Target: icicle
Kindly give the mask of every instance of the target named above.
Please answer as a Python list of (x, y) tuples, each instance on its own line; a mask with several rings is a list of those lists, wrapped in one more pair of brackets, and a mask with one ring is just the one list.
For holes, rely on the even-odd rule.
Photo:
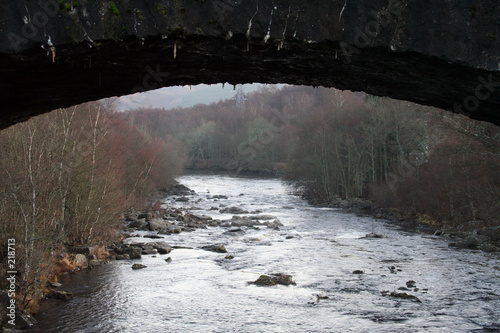
[(339, 20), (339, 24), (341, 21), (342, 15), (345, 9), (347, 2), (347, 0), (345, 0), (345, 1), (344, 5), (340, 13)]
[(256, 11), (252, 17), (249, 22), (248, 28), (246, 34), (247, 39), (251, 38), (250, 37), (251, 29), (252, 25), (252, 21), (257, 14), (259, 9), (258, 8), (258, 3), (256, 6)]
[(278, 8), (276, 7), (275, 7), (271, 10), (270, 21), (268, 27), (267, 35), (264, 38), (264, 43), (267, 43), (268, 39), (269, 41), (270, 35), (270, 31), (272, 23), (273, 18), (274, 10)]

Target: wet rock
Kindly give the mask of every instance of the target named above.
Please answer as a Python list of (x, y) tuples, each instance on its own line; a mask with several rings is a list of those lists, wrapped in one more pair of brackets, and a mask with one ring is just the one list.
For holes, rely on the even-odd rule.
[(230, 207), (219, 210), (221, 213), (230, 214), (248, 214), (248, 211), (241, 209), (243, 208), (235, 207)]
[(383, 291), (380, 293), (384, 296), (388, 296), (401, 299), (405, 299), (420, 303), (421, 302), (416, 296), (403, 292), (399, 293), (401, 292), (391, 291), (393, 292), (387, 291)]
[(147, 266), (140, 264), (133, 264), (132, 267), (133, 270), (142, 269), (147, 267)]
[(155, 231), (164, 230), (170, 228), (171, 224), (170, 222), (164, 220), (156, 219), (154, 220), (149, 222), (148, 227), (149, 230), (151, 231)]
[(178, 198), (174, 201), (181, 202), (188, 202), (189, 200), (190, 199), (185, 196), (182, 197)]
[(273, 220), (277, 219), (276, 216), (270, 215), (257, 215), (253, 216), (248, 217), (252, 220)]
[(83, 254), (76, 254), (74, 259), (78, 266), (78, 267), (85, 268), (88, 266), (88, 261), (87, 257)]
[(480, 244), (479, 248), (481, 251), (488, 252), (500, 252), (500, 247), (498, 246), (496, 246), (490, 243), (487, 242), (485, 243)]
[(128, 254), (130, 259), (141, 259), (142, 249), (143, 248), (132, 246), (124, 249), (124, 254)]
[(264, 222), (264, 226), (265, 225), (269, 228), (276, 229), (283, 225), (280, 221), (279, 219), (276, 219), (272, 222)]
[(63, 300), (69, 300), (73, 299), (73, 294), (69, 292), (63, 291), (61, 291), (51, 290), (47, 296), (47, 298)]
[(155, 239), (163, 239), (164, 237), (157, 235), (145, 235), (142, 237), (146, 238)]
[(201, 249), (208, 251), (220, 253), (227, 253), (227, 251), (224, 245), (209, 245), (201, 247)]
[(49, 282), (49, 285), (55, 288), (58, 288), (62, 286), (62, 284), (57, 282)]
[(222, 195), (215, 195), (211, 197), (208, 197), (208, 199), (228, 199), (228, 196)]
[(365, 273), (361, 270), (355, 270), (354, 269), (353, 274), (363, 274)]
[(237, 236), (245, 234), (246, 232), (242, 229), (238, 227), (236, 228), (232, 228), (223, 233), (223, 234), (233, 236)]
[(166, 254), (170, 253), (173, 249), (168, 243), (164, 242), (151, 242), (153, 243), (148, 243), (155, 249), (156, 249), (159, 254)]
[(172, 262), (172, 258), (170, 257), (169, 257), (164, 260), (168, 263)]
[(465, 238), (458, 241), (449, 243), (449, 247), (454, 247), (462, 249), (477, 249), (479, 248), (481, 244), (483, 244), (487, 242), (487, 238), (485, 236), (473, 235), (469, 235), (465, 237)]
[(230, 260), (234, 259), (234, 256), (230, 255), (226, 255), (225, 258), (226, 259)]
[(252, 283), (259, 286), (271, 286), (279, 284), (284, 285), (296, 285), (296, 284), (293, 280), (292, 276), (285, 274), (280, 273), (276, 274), (266, 275), (261, 275), (257, 280)]
[(182, 231), (181, 227), (177, 226), (175, 226), (171, 228), (170, 231), (170, 232), (174, 234), (178, 234), (182, 232)]
[(213, 219), (212, 218), (212, 217), (206, 215), (190, 214), (186, 214), (185, 218), (189, 220), (189, 221), (198, 222), (205, 222)]
[(220, 220), (214, 219), (216, 220), (212, 220), (208, 221), (208, 225), (214, 227), (220, 226), (219, 225), (223, 222)]
[(410, 280), (406, 282), (407, 289), (408, 288), (412, 288), (416, 287), (416, 282), (412, 280)]
[(261, 223), (260, 222), (256, 220), (252, 220), (251, 218), (244, 216), (243, 217), (237, 216), (233, 216), (231, 220), (230, 221), (230, 226), (235, 227), (249, 227), (257, 225), (261, 225)]
[(184, 185), (180, 184), (176, 184), (167, 189), (162, 190), (163, 193), (169, 196), (180, 196), (191, 195), (195, 194), (195, 191), (190, 189)]
[(145, 255), (153, 255), (158, 253), (158, 251), (152, 247), (150, 246), (146, 246), (142, 248), (142, 254)]
[(286, 239), (293, 239), (294, 237), (295, 236), (289, 235), (284, 238)]
[(90, 269), (91, 268), (98, 266), (101, 266), (104, 262), (100, 260), (94, 259), (92, 260), (90, 260), (88, 265)]
[(368, 233), (370, 234), (366, 234), (363, 238), (387, 238), (387, 236), (380, 234), (372, 233)]
[(141, 230), (146, 230), (148, 226), (148, 224), (146, 221), (146, 219), (142, 218), (144, 219), (139, 219), (132, 221), (128, 224), (128, 228), (140, 229)]
[(129, 260), (130, 258), (129, 254), (120, 254), (116, 255), (116, 260)]
[(149, 212), (147, 213), (142, 213), (138, 214), (137, 219), (139, 220), (143, 219), (148, 222), (152, 220), (153, 218), (153, 214)]

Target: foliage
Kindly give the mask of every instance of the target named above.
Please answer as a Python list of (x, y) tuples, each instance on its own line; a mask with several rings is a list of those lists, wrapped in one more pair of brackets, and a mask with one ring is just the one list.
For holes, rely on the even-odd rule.
[[(158, 189), (165, 187), (173, 182), (173, 177), (182, 170), (182, 152), (178, 153), (176, 147), (178, 143), (173, 139), (151, 139), (123, 120), (121, 116), (100, 103), (91, 103), (67, 109), (63, 109), (36, 117), (0, 132), (0, 233), (0, 243), (5, 250), (8, 237), (16, 240), (16, 264), (22, 273), (19, 282), (21, 288), (29, 298), (37, 293), (42, 276), (50, 273), (51, 254), (60, 250), (64, 244), (91, 244), (106, 243), (117, 238), (118, 219), (125, 210), (135, 207), (140, 209), (156, 194)], [(5, 253), (0, 252), (0, 263), (5, 264)]]

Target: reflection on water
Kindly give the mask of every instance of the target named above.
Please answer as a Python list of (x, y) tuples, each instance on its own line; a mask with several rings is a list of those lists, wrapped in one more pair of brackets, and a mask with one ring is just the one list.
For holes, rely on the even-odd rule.
[[(46, 311), (39, 315), (40, 326), (32, 332), (467, 332), (488, 328), (500, 330), (500, 261), (496, 254), (449, 249), (445, 241), (439, 238), (404, 232), (383, 222), (329, 209), (311, 207), (299, 198), (288, 193), (289, 189), (280, 179), (255, 179), (216, 175), (183, 176), (179, 181), (198, 192), (187, 205), (196, 212), (223, 219), (232, 217), (209, 208), (235, 206), (276, 216), (285, 225), (279, 230), (266, 229), (246, 229), (244, 234), (226, 235), (223, 228), (208, 228), (164, 237), (169, 244), (186, 246), (194, 249), (177, 249), (169, 254), (173, 261), (166, 264), (164, 255), (144, 256), (142, 260), (120, 261), (60, 278), (64, 290), (74, 292), (75, 298), (67, 302), (48, 300), (45, 304)], [(247, 283), (257, 279), (261, 273), (292, 273), (297, 286), (258, 287)], [(395, 291), (413, 279), (419, 290), (405, 291), (418, 297), (422, 303), (381, 296), (383, 290)], [(231, 260), (225, 259), (225, 255), (199, 250), (202, 245), (222, 243), (235, 258)], [(361, 239), (364, 235), (373, 231), (388, 236), (382, 239)], [(146, 269), (132, 271), (131, 266), (135, 261), (147, 265)], [(182, 206), (170, 197), (164, 202), (171, 206)], [(214, 195), (227, 195), (228, 199), (208, 199)], [(353, 270), (361, 270), (365, 274), (353, 274)]]

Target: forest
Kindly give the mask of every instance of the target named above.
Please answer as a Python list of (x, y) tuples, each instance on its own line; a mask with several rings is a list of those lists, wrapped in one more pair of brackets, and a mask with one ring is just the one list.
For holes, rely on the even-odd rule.
[(468, 221), (479, 220), (498, 223), (500, 201), (500, 128), (492, 124), (474, 121), (460, 115), (411, 103), (334, 89), (290, 86), (280, 89), (270, 87), (247, 95), (238, 90), (234, 99), (208, 105), (198, 105), (191, 108), (170, 110), (144, 109), (123, 114), (127, 121), (152, 137), (166, 139), (173, 137), (182, 143), (188, 157), (187, 167), (193, 169), (230, 170), (242, 172), (278, 173), (285, 176), (311, 203), (329, 205), (340, 199), (364, 198), (373, 201), (373, 208), (388, 207), (401, 209), (408, 216), (454, 225), (462, 225)]
[(22, 275), (18, 282), (23, 295), (20, 306), (29, 308), (31, 300), (40, 298), (40, 286), (53, 277), (57, 258), (66, 246), (81, 244), (107, 244), (119, 238), (119, 219), (128, 211), (148, 209), (158, 196), (158, 191), (173, 185), (175, 177), (186, 169), (280, 174), (312, 203), (329, 206), (339, 200), (367, 199), (372, 201), (372, 208), (395, 208), (423, 222), (462, 226), (473, 220), (498, 225), (500, 202), (500, 129), (492, 124), (477, 122), (456, 114), (405, 102), (334, 89), (290, 86), (281, 89), (271, 86), (249, 94), (237, 90), (234, 99), (189, 108), (163, 109), (142, 109), (122, 113), (115, 111), (112, 101), (89, 103), (45, 114), (0, 132), (0, 238), (2, 262), (5, 262), (8, 239), (16, 239), (17, 261)]

